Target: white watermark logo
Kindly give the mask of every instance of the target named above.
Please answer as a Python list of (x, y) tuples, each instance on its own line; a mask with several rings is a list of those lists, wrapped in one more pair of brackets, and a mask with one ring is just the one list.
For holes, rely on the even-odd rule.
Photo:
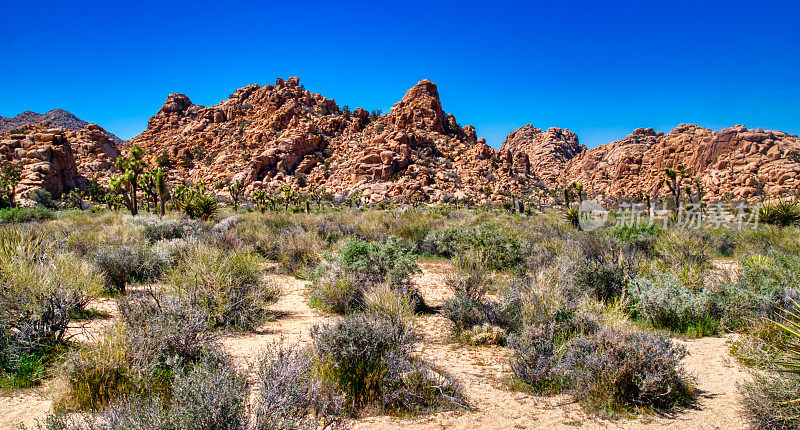
[(734, 203), (718, 202), (707, 204), (681, 204), (675, 209), (667, 208), (666, 204), (648, 206), (644, 203), (621, 203), (616, 210), (612, 212), (593, 200), (584, 200), (578, 207), (580, 228), (585, 231), (592, 231), (606, 226), (613, 217), (613, 227), (641, 228), (655, 226), (663, 228), (674, 227), (680, 227), (690, 229), (733, 229), (740, 230), (757, 228), (760, 205), (748, 205), (744, 203)]

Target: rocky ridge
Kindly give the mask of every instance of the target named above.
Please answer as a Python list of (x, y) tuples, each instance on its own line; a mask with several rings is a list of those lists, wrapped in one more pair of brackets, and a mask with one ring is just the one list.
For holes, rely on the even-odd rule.
[(341, 108), (332, 100), (305, 90), (297, 78), (277, 79), (275, 85), (243, 87), (216, 106), (206, 107), (194, 104), (183, 94), (171, 94), (158, 113), (151, 118), (145, 131), (130, 142), (145, 149), (147, 159), (172, 168), (171, 177), (178, 181), (201, 181), (214, 184), (241, 180), (248, 193), (260, 188), (275, 190), (286, 184), (313, 186), (340, 199), (358, 190), (370, 201), (377, 202), (387, 199), (403, 199), (419, 193), (433, 201), (472, 197), (476, 202), (491, 202), (518, 186), (509, 173), (499, 168), (499, 153), (477, 137), (473, 126), (460, 127), (454, 116), (444, 113), (436, 85), (426, 79), (418, 83), (385, 115), (371, 115), (360, 107), (350, 112)]
[[(683, 124), (666, 134), (649, 128), (639, 128), (621, 140), (589, 149), (579, 143), (578, 136), (567, 129), (551, 128), (544, 131), (529, 124), (510, 133), (498, 151), (488, 146), (471, 125), (462, 126), (444, 110), (435, 84), (425, 79), (414, 86), (385, 115), (338, 106), (334, 100), (306, 90), (297, 78), (277, 79), (274, 85), (250, 85), (239, 89), (215, 106), (195, 105), (185, 94), (170, 94), (158, 112), (148, 121), (148, 128), (122, 149), (142, 146), (148, 163), (166, 168), (173, 183), (203, 181), (224, 196), (226, 184), (241, 180), (248, 195), (259, 189), (276, 191), (287, 184), (308, 192), (312, 187), (339, 200), (357, 191), (369, 202), (406, 201), (419, 197), (430, 202), (446, 202), (456, 198), (482, 204), (506, 202), (513, 196), (534, 195), (556, 201), (562, 189), (573, 181), (582, 183), (588, 197), (609, 201), (636, 196), (660, 197), (669, 194), (663, 178), (665, 168), (685, 170), (684, 184), (702, 188), (706, 200), (764, 198), (797, 191), (800, 186), (800, 138), (780, 131), (750, 130), (740, 125), (715, 132), (697, 125)], [(24, 194), (39, 185), (57, 196), (65, 190), (85, 184), (87, 179), (99, 175), (108, 178), (120, 149), (106, 131), (92, 123), (78, 130), (68, 130), (43, 123), (24, 125), (17, 131), (0, 133), (0, 157), (9, 161), (23, 161), (27, 168), (17, 193)]]
[(645, 196), (665, 196), (668, 192), (663, 183), (665, 168), (685, 171), (684, 184), (691, 185), (693, 194), (697, 192), (696, 181), (700, 184), (704, 199), (713, 201), (722, 199), (749, 200), (795, 192), (800, 186), (800, 139), (796, 136), (777, 131), (751, 130), (739, 125), (715, 132), (709, 129), (690, 124), (682, 124), (667, 134), (648, 129), (638, 129), (624, 139), (585, 151), (571, 159), (566, 165), (560, 177), (561, 184), (575, 181), (583, 183), (589, 195), (601, 195), (607, 198), (629, 197), (640, 191)]
[[(19, 114), (14, 117), (8, 118), (0, 116), (0, 132), (18, 129), (25, 125), (43, 122), (49, 122), (52, 127), (63, 128), (67, 130), (78, 131), (82, 129), (89, 123), (79, 118), (73, 114), (63, 109), (54, 109), (42, 114), (30, 111), (26, 111)], [(116, 144), (121, 144), (123, 140), (111, 133), (103, 129), (103, 133)]]

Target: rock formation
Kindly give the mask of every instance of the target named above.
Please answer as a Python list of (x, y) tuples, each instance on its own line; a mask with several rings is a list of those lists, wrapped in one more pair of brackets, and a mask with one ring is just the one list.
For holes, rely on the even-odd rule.
[(579, 144), (577, 135), (565, 129), (551, 128), (545, 132), (528, 124), (510, 133), (501, 146), (500, 153), (507, 167), (517, 173), (533, 173), (538, 177), (550, 183), (557, 181), (563, 170), (566, 163), (580, 153), (586, 150), (585, 146)]
[(800, 138), (779, 131), (749, 130), (741, 125), (714, 132), (696, 125), (682, 124), (666, 135), (649, 129), (638, 129), (622, 140), (585, 151), (574, 158), (567, 164), (560, 179), (562, 183), (577, 181), (582, 183), (589, 194), (607, 197), (628, 197), (640, 191), (649, 196), (663, 196), (669, 192), (663, 184), (664, 169), (668, 168), (685, 171), (686, 177), (684, 181), (696, 194), (698, 181), (705, 199), (713, 201), (725, 198), (751, 200), (793, 192), (800, 186)]
[[(369, 114), (364, 108), (342, 109), (333, 100), (306, 90), (297, 78), (277, 79), (274, 85), (250, 85), (239, 89), (215, 106), (195, 105), (185, 94), (170, 94), (156, 114), (149, 119), (147, 129), (123, 147), (125, 151), (137, 145), (144, 149), (146, 162), (168, 169), (172, 183), (202, 181), (224, 194), (226, 184), (241, 180), (248, 195), (258, 189), (277, 190), (288, 184), (307, 192), (312, 188), (341, 199), (357, 191), (370, 202), (421, 197), (433, 203), (465, 198), (480, 204), (497, 204), (515, 196), (531, 195), (556, 197), (564, 186), (574, 181), (581, 182), (588, 196), (608, 200), (642, 195), (658, 197), (668, 194), (663, 182), (665, 168), (683, 170), (695, 196), (701, 187), (706, 199), (754, 199), (793, 191), (800, 187), (800, 139), (778, 131), (750, 130), (740, 125), (716, 132), (694, 125), (682, 124), (667, 134), (642, 127), (620, 141), (589, 149), (580, 144), (577, 135), (566, 129), (552, 128), (545, 131), (528, 124), (510, 133), (499, 151), (489, 147), (472, 126), (462, 126), (444, 110), (435, 84), (425, 79), (415, 85), (385, 115)], [(0, 133), (0, 159), (25, 162), (24, 179), (18, 190), (21, 195), (42, 186), (57, 195), (99, 174), (107, 179), (120, 152), (111, 135), (96, 124), (84, 124), (79, 130), (67, 130), (40, 123), (22, 126), (20, 131)], [(21, 122), (32, 120), (39, 114), (26, 113), (17, 116)]]
[(498, 152), (476, 137), (474, 126), (461, 127), (453, 116), (444, 113), (436, 85), (426, 79), (418, 83), (385, 115), (373, 117), (360, 107), (350, 112), (342, 109), (332, 100), (305, 90), (295, 77), (265, 86), (253, 85), (239, 89), (226, 100), (215, 106), (205, 107), (193, 104), (185, 95), (172, 94), (148, 124), (148, 128), (130, 142), (142, 147), (152, 162), (172, 166), (171, 177), (178, 181), (202, 181), (215, 184), (241, 180), (248, 193), (260, 188), (275, 190), (284, 184), (306, 185), (341, 197), (358, 190), (372, 202), (405, 197), (420, 193), (435, 201), (449, 200), (459, 192), (478, 201), (500, 200), (502, 194), (516, 187), (508, 174), (498, 169)]
[[(41, 122), (49, 122), (52, 128), (62, 128), (66, 130), (78, 131), (84, 128), (89, 123), (77, 117), (73, 114), (63, 109), (54, 109), (42, 114), (30, 111), (23, 112), (11, 118), (7, 118), (0, 116), (0, 132), (18, 129), (24, 125), (33, 124)], [(106, 136), (116, 144), (122, 143), (122, 140), (110, 132), (103, 130)]]
[(24, 125), (15, 130), (0, 133), (0, 161), (22, 164), (21, 180), (15, 190), (17, 200), (24, 204), (30, 192), (35, 189), (42, 188), (50, 192), (52, 196), (59, 197), (63, 192), (84, 186), (88, 179), (99, 173), (107, 176), (113, 169), (113, 162), (120, 154), (116, 145), (101, 127), (95, 124), (88, 124), (80, 131), (72, 131), (61, 128), (52, 128), (48, 122), (43, 122)]

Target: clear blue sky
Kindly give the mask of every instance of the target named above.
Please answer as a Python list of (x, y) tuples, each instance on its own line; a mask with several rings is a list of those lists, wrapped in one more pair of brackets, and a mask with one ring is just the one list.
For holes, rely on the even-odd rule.
[(248, 2), (220, 0), (212, 2), (80, 2), (5, 2), (0, 29), (3, 62), (0, 68), (0, 116), (12, 116), (24, 110), (43, 112), (53, 108), (64, 108), (127, 139), (139, 133), (171, 92), (185, 93), (196, 103), (212, 106), (239, 87), (252, 83), (269, 84), (277, 77), (299, 76), (306, 88), (347, 105), (387, 111), (416, 82), (427, 77), (438, 84), (445, 111), (455, 114), (461, 124), (473, 124), (492, 146), (499, 146), (507, 133), (527, 123), (543, 128), (557, 126), (577, 132), (582, 143), (590, 147), (622, 138), (636, 127), (652, 127), (666, 132), (683, 121), (717, 129), (737, 124), (800, 133), (800, 6), (797, 1), (574, 1), (469, 3), (461, 1), (393, 2)]

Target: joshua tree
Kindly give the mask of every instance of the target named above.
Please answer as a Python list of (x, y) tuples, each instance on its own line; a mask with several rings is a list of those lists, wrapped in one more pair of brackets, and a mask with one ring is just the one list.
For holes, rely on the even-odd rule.
[(155, 187), (157, 191), (160, 204), (160, 215), (164, 217), (166, 210), (166, 202), (169, 198), (169, 193), (167, 181), (167, 172), (160, 168), (156, 168), (154, 175), (155, 183)]
[(244, 186), (240, 180), (237, 180), (230, 184), (228, 188), (232, 202), (234, 210), (238, 212), (239, 203), (242, 196), (244, 190)]
[(0, 170), (0, 189), (2, 190), (3, 196), (0, 200), (0, 208), (3, 204), (7, 203), (9, 207), (13, 207), (15, 204), (15, 191), (17, 184), (21, 181), (22, 166), (22, 162), (10, 163), (12, 162), (2, 163)]
[(582, 184), (582, 183), (577, 182), (573, 182), (570, 184), (570, 188), (575, 191), (574, 192), (575, 197), (577, 197), (579, 205), (582, 203), (584, 196), (584, 188)]
[(359, 191), (354, 191), (352, 192), (351, 192), (348, 198), (348, 202), (352, 208), (355, 204), (355, 207), (357, 207), (360, 205), (362, 197), (362, 193)]
[(121, 173), (111, 178), (110, 184), (113, 191), (119, 194), (133, 216), (138, 215), (138, 205), (137, 196), (139, 176), (144, 172), (145, 165), (143, 159), (144, 152), (139, 146), (135, 146), (131, 152), (129, 157), (120, 156), (116, 161), (116, 166)]
[(253, 192), (252, 197), (252, 202), (256, 205), (260, 212), (264, 213), (270, 204), (271, 199), (269, 195), (264, 189), (258, 189)]
[(669, 168), (665, 168), (664, 172), (666, 176), (664, 182), (668, 187), (670, 191), (673, 196), (676, 208), (679, 205), (681, 192), (681, 186), (682, 180), (686, 177), (686, 173), (684, 169), (677, 170)]
[(572, 192), (570, 188), (571, 187), (565, 187), (563, 190), (563, 195), (564, 201), (566, 206), (570, 206), (570, 205), (572, 201)]
[(298, 193), (294, 188), (289, 185), (284, 185), (282, 188), (283, 198), (283, 202), (286, 210), (288, 211), (289, 205), (297, 203), (298, 197)]
[(308, 196), (317, 203), (318, 210), (321, 209), (321, 201), (322, 201), (324, 197), (324, 193), (321, 192), (320, 189), (314, 186), (309, 186)]

